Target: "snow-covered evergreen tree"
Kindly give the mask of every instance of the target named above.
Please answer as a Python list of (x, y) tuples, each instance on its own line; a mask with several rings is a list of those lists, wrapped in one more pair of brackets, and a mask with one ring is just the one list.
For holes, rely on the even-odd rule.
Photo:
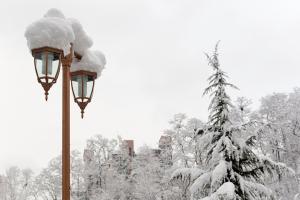
[(206, 156), (207, 170), (198, 177), (191, 186), (190, 190), (194, 199), (217, 200), (260, 200), (273, 199), (271, 190), (264, 186), (264, 177), (268, 174), (281, 174), (288, 169), (282, 164), (276, 163), (266, 157), (261, 158), (252, 151), (251, 146), (252, 142), (238, 138), (236, 132), (243, 132), (243, 126), (234, 127), (230, 122), (229, 117), (229, 112), (232, 105), (229, 96), (226, 92), (227, 87), (237, 88), (232, 84), (226, 81), (228, 77), (225, 72), (221, 70), (218, 57), (218, 43), (211, 57), (207, 54), (209, 65), (213, 68), (214, 72), (209, 78), (209, 85), (204, 92), (204, 95), (209, 94), (212, 99), (209, 108), (210, 113), (207, 129), (202, 133), (201, 142), (201, 147)]

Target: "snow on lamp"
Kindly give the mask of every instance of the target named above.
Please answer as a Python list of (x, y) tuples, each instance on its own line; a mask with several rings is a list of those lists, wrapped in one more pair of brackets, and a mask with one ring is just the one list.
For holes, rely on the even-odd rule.
[(74, 98), (74, 100), (78, 105), (81, 110), (81, 117), (83, 118), (85, 108), (92, 99), (94, 88), (96, 78), (100, 76), (103, 69), (106, 61), (104, 56), (101, 52), (97, 51), (93, 51), (87, 50), (79, 61), (78, 60), (73, 62), (70, 70), (72, 90)]
[(34, 58), (34, 62), (36, 74), (39, 82), (45, 90), (46, 101), (48, 97), (48, 92), (53, 84), (56, 83), (59, 74), (61, 62), (61, 58), (66, 55), (70, 54), (71, 43), (74, 43), (75, 37), (71, 24), (69, 22), (59, 10), (55, 9), (50, 9), (44, 16), (44, 17), (36, 21), (27, 27), (25, 34), (27, 40), (27, 44)]

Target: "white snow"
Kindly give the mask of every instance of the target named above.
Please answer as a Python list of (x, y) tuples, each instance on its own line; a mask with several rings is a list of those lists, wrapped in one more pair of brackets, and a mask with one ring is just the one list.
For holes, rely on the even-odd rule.
[[(224, 133), (223, 135), (219, 140), (217, 143), (216, 147), (213, 150), (212, 156), (212, 160), (216, 161), (216, 162), (223, 158), (224, 157), (223, 152), (227, 151), (229, 155), (233, 155), (233, 151), (234, 152), (236, 148), (232, 143), (231, 139), (229, 139)], [(222, 148), (226, 147), (225, 148), (225, 149)], [(220, 133), (215, 133), (218, 134)]]
[(97, 77), (99, 77), (106, 63), (105, 57), (102, 52), (98, 51), (93, 51), (89, 50), (93, 43), (90, 37), (87, 35), (79, 21), (75, 19), (66, 19), (62, 12), (57, 9), (53, 8), (46, 13), (43, 18), (35, 22), (28, 26), (25, 32), (25, 37), (26, 37), (28, 46), (30, 50), (37, 48), (46, 47), (50, 47), (63, 50), (64, 56), (70, 53), (71, 42), (73, 45), (74, 51), (82, 56), (81, 62), (74, 59), (70, 70), (73, 71), (84, 70), (97, 73)]
[(86, 50), (83, 55), (81, 61), (73, 61), (72, 65), (70, 69), (71, 72), (82, 70), (84, 70), (92, 72), (96, 72), (98, 78), (101, 74), (102, 70), (103, 70), (106, 63), (106, 61), (105, 57), (103, 53), (99, 51), (96, 51)]
[(198, 168), (190, 168), (191, 175), (191, 179), (193, 180), (197, 178), (204, 173), (204, 171)]
[(44, 16), (45, 18), (54, 17), (65, 19), (65, 17), (63, 13), (59, 10), (55, 8), (51, 8), (51, 10), (50, 8)]
[(206, 197), (201, 199), (199, 200), (211, 200), (211, 198), (210, 197)]
[(300, 193), (298, 193), (294, 196), (294, 200), (296, 200), (300, 199)]
[(205, 188), (205, 186), (210, 184), (211, 174), (211, 172), (207, 172), (203, 174), (198, 178), (197, 178), (191, 186), (190, 189), (191, 194), (195, 194), (197, 191), (203, 189), (201, 188)]
[(78, 54), (83, 55), (86, 50), (90, 48), (93, 44), (93, 42), (92, 40), (86, 33), (83, 29), (82, 25), (80, 23), (77, 19), (68, 19), (72, 27), (73, 31), (75, 35), (75, 39), (73, 43), (73, 47), (75, 52), (80, 53)]
[(37, 48), (45, 47), (46, 46), (58, 49), (62, 49), (65, 55), (69, 54), (70, 50), (70, 43), (74, 42), (75, 36), (71, 24), (65, 18), (61, 11), (54, 9), (50, 9), (44, 16), (43, 18), (35, 22), (28, 26), (25, 32), (25, 36), (27, 40), (27, 44), (30, 50)]
[(288, 167), (285, 163), (277, 162), (275, 162), (270, 158), (268, 156), (260, 155), (260, 157), (259, 157), (261, 161), (264, 165), (264, 167), (269, 168), (273, 168), (274, 171), (274, 168), (277, 172), (278, 173), (283, 174), (287, 176), (295, 176), (296, 173), (295, 172), (292, 168)]
[(212, 181), (211, 185), (216, 186), (218, 187), (220, 185), (216, 183), (220, 183), (224, 181), (223, 180), (227, 173), (227, 165), (225, 161), (224, 160), (220, 160), (219, 164), (218, 164), (212, 172)]
[(172, 173), (171, 178), (171, 179), (175, 179), (179, 177), (181, 177), (182, 182), (183, 181), (188, 179), (193, 181), (194, 180), (204, 173), (204, 171), (198, 168), (180, 168), (176, 170)]
[(219, 199), (226, 200), (234, 200), (236, 199), (235, 192), (235, 187), (233, 183), (229, 182), (225, 182), (217, 191), (210, 196), (200, 199), (203, 200), (221, 200)]
[(228, 199), (234, 199), (235, 197), (235, 188), (234, 184), (230, 182), (227, 182), (223, 184), (216, 192), (218, 196), (226, 197)]

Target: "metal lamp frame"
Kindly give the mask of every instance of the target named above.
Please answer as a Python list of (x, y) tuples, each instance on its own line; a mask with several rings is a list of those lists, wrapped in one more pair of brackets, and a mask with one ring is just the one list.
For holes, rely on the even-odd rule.
[[(40, 48), (32, 49), (32, 54), (34, 58), (34, 62), (35, 70), (38, 82), (41, 84), (44, 89), (45, 93), (45, 98), (47, 102), (48, 98), (49, 91), (53, 84), (56, 83), (58, 77), (60, 72), (61, 63), (61, 59), (63, 56), (63, 51), (59, 49), (57, 49), (50, 47), (44, 47)], [(51, 53), (58, 54), (59, 58), (59, 61), (57, 70), (54, 77), (49, 77), (48, 74), (48, 54)], [(37, 66), (37, 55), (41, 53), (46, 53), (46, 58), (47, 62), (46, 63), (46, 71), (45, 76), (39, 76)], [(46, 80), (43, 83), (42, 79)]]
[(81, 92), (81, 96), (76, 97), (74, 89), (73, 81), (72, 80), (71, 83), (72, 87), (72, 91), (74, 98), (75, 103), (77, 103), (81, 110), (81, 116), (83, 119), (84, 113), (84, 111), (87, 105), (91, 102), (94, 90), (95, 82), (96, 77), (97, 79), (97, 73), (84, 70), (78, 70), (80, 71), (75, 71), (70, 73), (71, 76), (71, 81), (72, 79), (72, 77), (78, 76), (82, 76), (81, 81), (82, 86), (84, 85), (83, 78), (84, 74), (85, 75), (92, 77), (93, 84), (92, 85), (92, 89), (90, 94), (88, 94), (88, 97), (86, 97), (82, 94), (84, 94), (84, 87), (81, 87), (82, 91)]

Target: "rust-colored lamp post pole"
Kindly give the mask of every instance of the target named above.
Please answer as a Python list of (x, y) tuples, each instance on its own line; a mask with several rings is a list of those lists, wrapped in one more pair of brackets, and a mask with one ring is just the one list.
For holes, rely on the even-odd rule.
[(62, 83), (62, 200), (70, 200), (70, 69), (72, 61), (72, 49), (70, 53), (70, 54), (63, 58), (62, 59), (62, 68), (63, 72)]

